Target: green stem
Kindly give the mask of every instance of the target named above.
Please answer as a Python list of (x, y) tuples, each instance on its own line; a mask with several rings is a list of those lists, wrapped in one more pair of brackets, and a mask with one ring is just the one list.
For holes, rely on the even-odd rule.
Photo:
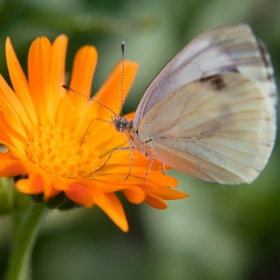
[(30, 265), (33, 248), (39, 231), (39, 227), (43, 217), (46, 212), (46, 208), (45, 204), (34, 204), (32, 201), (26, 211), (22, 216), (20, 220), (20, 224), (15, 227), (16, 231), (17, 231), (14, 237), (8, 270), (6, 277), (6, 280), (26, 280), (31, 278), (30, 273), (31, 266)]

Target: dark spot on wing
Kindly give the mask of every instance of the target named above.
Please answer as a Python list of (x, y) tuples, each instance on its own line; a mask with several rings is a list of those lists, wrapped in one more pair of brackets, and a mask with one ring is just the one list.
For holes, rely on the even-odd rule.
[(259, 41), (257, 42), (258, 44), (259, 49), (261, 56), (261, 58), (265, 66), (268, 68), (270, 67), (270, 64), (267, 57), (267, 53), (264, 45)]
[(212, 79), (214, 77), (212, 76), (207, 76), (209, 77), (205, 77), (200, 79), (199, 80), (200, 83), (204, 83)]
[(270, 70), (271, 66), (270, 59), (265, 46), (261, 41), (256, 42), (258, 43), (258, 47), (260, 52), (262, 63), (263, 61), (264, 66), (268, 69), (267, 73), (267, 77), (265, 77), (269, 80), (273, 79), (273, 76)]
[(268, 80), (272, 80), (273, 78), (273, 77), (269, 71), (267, 74), (267, 78)]
[(214, 90), (219, 90), (217, 91), (221, 90), (226, 87), (226, 85), (222, 76), (218, 74), (216, 75), (211, 76), (203, 78), (202, 78), (199, 80), (201, 83), (210, 82), (210, 83)]

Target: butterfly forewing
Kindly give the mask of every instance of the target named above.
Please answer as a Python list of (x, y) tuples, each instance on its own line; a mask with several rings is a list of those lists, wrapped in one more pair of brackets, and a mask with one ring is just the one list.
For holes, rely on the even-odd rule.
[(276, 88), (269, 56), (263, 44), (256, 39), (249, 26), (245, 24), (235, 24), (237, 25), (224, 26), (215, 28), (204, 33), (196, 38), (183, 49), (165, 66), (151, 83), (145, 92), (136, 111), (134, 122), (134, 128), (137, 129), (139, 122), (152, 107), (167, 96), (183, 86), (194, 81), (214, 75), (229, 72), (242, 74), (252, 79), (268, 98), (273, 111), (276, 103)]
[(271, 103), (266, 93), (261, 90), (255, 82), (243, 75), (236, 73), (223, 73), (206, 78), (203, 78), (182, 86), (168, 95), (147, 112), (138, 125), (138, 138), (140, 145), (144, 142), (148, 143), (148, 154), (169, 165), (174, 168), (204, 180), (228, 184), (245, 182), (249, 183), (256, 178), (265, 165), (269, 157), (274, 143), (275, 133), (275, 116), (271, 109)]

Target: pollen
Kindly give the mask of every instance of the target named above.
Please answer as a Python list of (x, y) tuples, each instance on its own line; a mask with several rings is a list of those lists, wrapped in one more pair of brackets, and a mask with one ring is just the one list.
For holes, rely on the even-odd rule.
[(33, 131), (30, 135), (25, 149), (27, 159), (39, 167), (46, 172), (54, 175), (69, 179), (93, 177), (92, 176), (98, 167), (99, 159), (99, 154), (96, 150), (93, 143), (89, 141), (85, 141), (84, 137), (80, 138), (73, 132), (71, 133), (58, 127), (53, 123), (45, 126), (40, 126), (38, 130)]

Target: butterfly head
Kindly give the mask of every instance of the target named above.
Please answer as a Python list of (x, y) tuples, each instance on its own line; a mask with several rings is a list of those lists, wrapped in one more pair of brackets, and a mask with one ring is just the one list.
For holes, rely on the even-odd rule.
[(132, 130), (133, 126), (133, 121), (122, 117), (114, 117), (116, 118), (112, 118), (112, 123), (114, 126), (116, 130), (116, 131), (121, 132), (128, 132)]

